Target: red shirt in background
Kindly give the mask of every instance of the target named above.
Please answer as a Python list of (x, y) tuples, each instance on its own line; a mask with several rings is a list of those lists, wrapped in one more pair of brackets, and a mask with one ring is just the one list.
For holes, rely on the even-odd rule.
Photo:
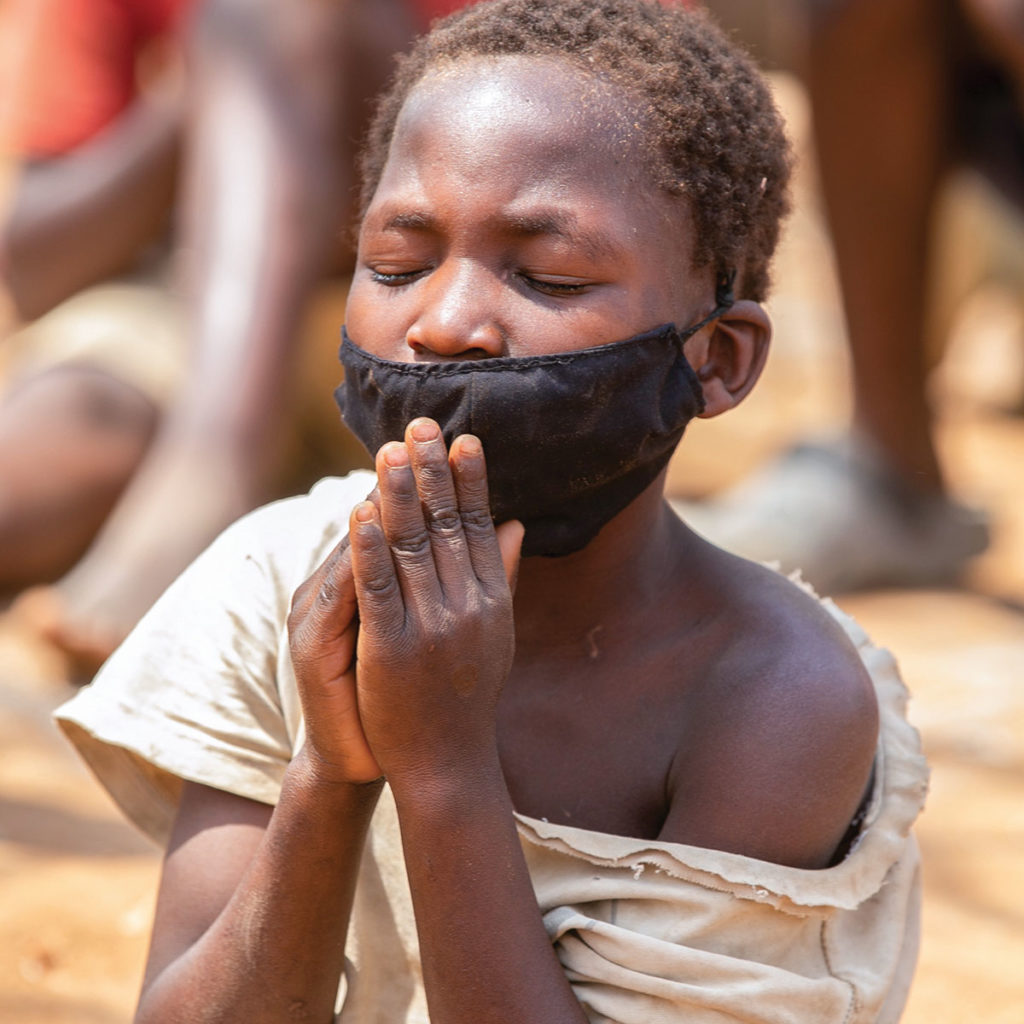
[[(410, 5), (419, 15), (422, 23), (425, 27), (436, 18), (444, 16), (477, 0), (410, 0)], [(683, 6), (694, 6), (694, 0), (681, 0)], [(663, 4), (670, 5), (674, 2), (680, 2), (680, 0), (659, 0)]]
[[(43, 159), (69, 152), (100, 132), (126, 109), (139, 93), (138, 65), (141, 54), (157, 40), (173, 37), (197, 0), (0, 0), (0, 153), (23, 159)], [(425, 28), (433, 21), (476, 0), (406, 0)]]
[(417, 12), (423, 25), (427, 26), (435, 19), (447, 15), (460, 8), (468, 5), (475, 0), (409, 0), (409, 6)]
[(159, 38), (172, 36), (195, 0), (2, 0), (0, 14), (0, 148), (22, 158), (47, 158), (70, 151), (99, 132), (125, 110), (139, 92), (137, 65), (143, 50)]

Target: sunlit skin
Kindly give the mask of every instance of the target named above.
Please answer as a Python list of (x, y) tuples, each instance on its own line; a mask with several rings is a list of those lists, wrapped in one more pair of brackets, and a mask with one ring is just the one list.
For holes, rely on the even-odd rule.
[[(435, 422), (419, 419), (377, 455), (379, 492), (353, 510), (345, 542), (295, 594), (288, 632), (308, 732), (274, 812), (238, 797), (187, 783), (161, 891), (141, 1019), (166, 1021), (204, 992), (244, 999), (236, 967), (241, 950), (262, 991), (301, 989), (327, 1021), (330, 983), (337, 980), (359, 851), (384, 773), (398, 808), (432, 1022), (439, 1024), (490, 1021), (585, 1021), (541, 922), (511, 812), (584, 828), (707, 846), (807, 868), (827, 864), (865, 790), (877, 734), (873, 694), (856, 655), (813, 602), (775, 574), (727, 555), (696, 537), (668, 510), (658, 480), (574, 556), (518, 559), (521, 525), (490, 523), (484, 453), (473, 437), (458, 438), (448, 453)], [(662, 323), (695, 324), (716, 305), (711, 271), (694, 268), (685, 200), (658, 191), (642, 154), (650, 144), (626, 94), (557, 63), (508, 56), (492, 62), (467, 62), (422, 81), (403, 108), (384, 174), (365, 219), (346, 324), (357, 344), (390, 359), (444, 360), (563, 351), (618, 341)], [(709, 416), (728, 410), (755, 384), (768, 342), (768, 320), (757, 304), (741, 301), (687, 342), (687, 354), (702, 380)], [(251, 946), (252, 916), (274, 918), (273, 936)]]
[[(669, 320), (685, 325), (714, 307), (712, 272), (694, 270), (686, 216), (683, 202), (651, 187), (644, 134), (632, 126), (633, 112), (613, 87), (580, 78), (571, 96), (553, 91), (550, 79), (566, 73), (557, 64), (533, 59), (520, 75), (490, 75), (493, 65), (483, 62), (457, 75), (435, 76), (422, 83), (404, 108), (380, 184), (364, 218), (347, 314), (348, 331), (360, 345), (388, 359), (425, 360), (550, 353), (615, 342)], [(566, 127), (580, 118), (578, 93), (584, 91), (587, 117), (593, 126), (576, 147), (564, 145)]]

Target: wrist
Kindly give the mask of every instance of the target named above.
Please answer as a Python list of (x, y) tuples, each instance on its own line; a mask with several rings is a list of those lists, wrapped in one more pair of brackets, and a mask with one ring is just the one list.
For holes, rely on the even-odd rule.
[(495, 749), (472, 757), (450, 758), (401, 772), (388, 772), (387, 779), (400, 812), (421, 813), (446, 819), (461, 815), (465, 810), (474, 806), (511, 806), (506, 781)]
[(300, 749), (290, 764), (288, 771), (304, 788), (311, 788), (339, 794), (348, 794), (354, 797), (369, 797), (375, 800), (383, 787), (385, 779), (383, 775), (378, 775), (372, 778), (363, 778), (350, 774), (344, 767), (324, 759), (307, 741)]

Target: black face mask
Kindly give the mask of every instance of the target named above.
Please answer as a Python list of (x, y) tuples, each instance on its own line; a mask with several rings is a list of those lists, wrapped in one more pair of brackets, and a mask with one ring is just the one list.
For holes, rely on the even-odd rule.
[(720, 305), (709, 317), (682, 333), (670, 324), (618, 343), (551, 355), (423, 363), (383, 360), (357, 347), (344, 330), (340, 356), (346, 376), (334, 395), (347, 425), (373, 456), (387, 441), (403, 439), (407, 424), (419, 415), (437, 420), (449, 445), (460, 433), (478, 436), (486, 456), (492, 515), (497, 522), (520, 518), (525, 527), (523, 555), (560, 556), (580, 550), (655, 479), (667, 463), (689, 420), (704, 409), (700, 384), (683, 351), (683, 342), (730, 306), (720, 298)]

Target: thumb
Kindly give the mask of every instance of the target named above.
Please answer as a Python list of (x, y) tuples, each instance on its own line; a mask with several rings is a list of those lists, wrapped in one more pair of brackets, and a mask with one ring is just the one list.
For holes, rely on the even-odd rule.
[(520, 560), (521, 546), (525, 531), (523, 524), (518, 520), (509, 520), (496, 527), (496, 534), (503, 566), (510, 590), (514, 595)]

